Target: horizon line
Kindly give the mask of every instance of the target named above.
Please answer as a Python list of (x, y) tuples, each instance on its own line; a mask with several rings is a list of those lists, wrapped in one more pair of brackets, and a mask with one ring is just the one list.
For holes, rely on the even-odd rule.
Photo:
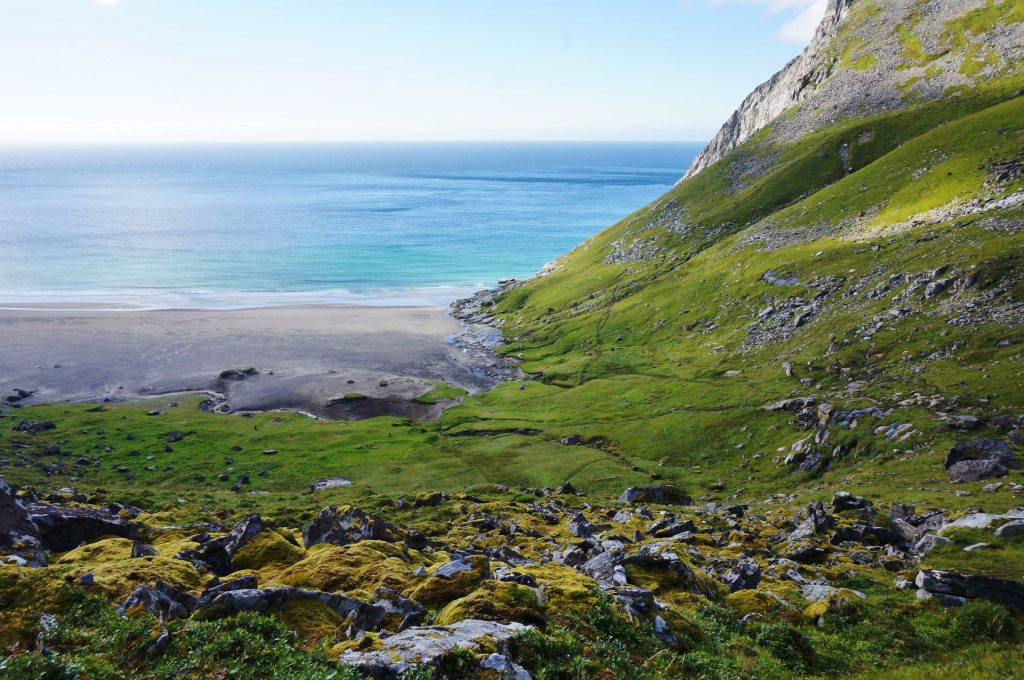
[(119, 146), (220, 146), (311, 144), (431, 144), (459, 143), (518, 144), (577, 144), (598, 143), (621, 144), (707, 144), (709, 140), (697, 139), (633, 139), (611, 138), (579, 139), (494, 139), (482, 138), (422, 139), (411, 138), (407, 139), (318, 139), (248, 140), (130, 140), (64, 141), (10, 141), (0, 140), (0, 148)]

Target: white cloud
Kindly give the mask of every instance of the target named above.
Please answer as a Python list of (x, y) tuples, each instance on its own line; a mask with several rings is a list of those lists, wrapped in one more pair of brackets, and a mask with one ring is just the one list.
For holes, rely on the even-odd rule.
[(789, 42), (806, 43), (811, 40), (825, 12), (827, 0), (810, 0), (798, 13), (798, 14), (783, 25), (776, 34), (778, 38)]
[(715, 4), (737, 4), (763, 7), (769, 15), (781, 15), (787, 19), (775, 34), (777, 38), (784, 41), (805, 44), (810, 41), (825, 12), (827, 0), (711, 0)]

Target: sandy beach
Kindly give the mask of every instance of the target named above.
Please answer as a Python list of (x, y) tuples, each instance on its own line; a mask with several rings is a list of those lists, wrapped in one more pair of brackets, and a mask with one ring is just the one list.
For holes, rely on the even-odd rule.
[[(235, 310), (103, 311), (0, 310), (0, 398), (14, 405), (68, 401), (122, 401), (185, 391), (209, 391), (223, 395), (231, 411), (291, 408), (329, 418), (357, 418), (385, 413), (431, 418), (442, 408), (409, 401), (430, 389), (432, 380), (442, 380), (475, 391), (491, 387), (509, 372), (487, 354), (448, 339), (460, 331), (460, 324), (439, 307), (306, 306)], [(253, 367), (257, 374), (222, 378), (222, 372)], [(352, 393), (366, 395), (365, 399), (342, 399)]]

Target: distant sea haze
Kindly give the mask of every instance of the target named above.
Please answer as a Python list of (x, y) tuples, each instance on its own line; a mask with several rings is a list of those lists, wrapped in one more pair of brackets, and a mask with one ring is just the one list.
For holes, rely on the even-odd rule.
[(437, 305), (510, 277), (525, 278), (556, 257), (665, 192), (681, 177), (702, 145), (694, 143), (355, 143), (229, 146), (8, 148), (0, 150), (0, 306), (41, 304), (51, 308), (92, 303), (101, 308), (234, 308), (297, 304), (338, 303), (389, 305)]

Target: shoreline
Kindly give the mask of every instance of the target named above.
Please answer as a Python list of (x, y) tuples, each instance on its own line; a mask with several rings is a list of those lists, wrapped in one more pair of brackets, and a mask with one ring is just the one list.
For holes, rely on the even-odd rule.
[(174, 291), (144, 288), (127, 291), (96, 290), (79, 292), (67, 291), (26, 291), (15, 294), (0, 292), (0, 311), (32, 311), (65, 312), (95, 311), (103, 312), (184, 311), (227, 311), (295, 307), (446, 307), (459, 299), (469, 297), (493, 284), (480, 283), (471, 285), (438, 285), (407, 288), (390, 288), (361, 293), (345, 289), (278, 291), (210, 290), (199, 289)]
[(16, 308), (0, 310), (0, 398), (5, 406), (14, 408), (44, 403), (123, 402), (181, 393), (222, 393), (227, 412), (286, 410), (329, 419), (360, 419), (385, 414), (433, 421), (458, 400), (445, 399), (428, 405), (414, 400), (442, 382), (477, 393), (519, 375), (518, 369), (495, 353), (494, 335), (501, 333), (479, 316), (469, 320), (458, 319), (455, 304), (444, 306), (375, 306), (347, 304), (280, 306), (224, 310), (104, 310), (91, 306), (72, 310)]

